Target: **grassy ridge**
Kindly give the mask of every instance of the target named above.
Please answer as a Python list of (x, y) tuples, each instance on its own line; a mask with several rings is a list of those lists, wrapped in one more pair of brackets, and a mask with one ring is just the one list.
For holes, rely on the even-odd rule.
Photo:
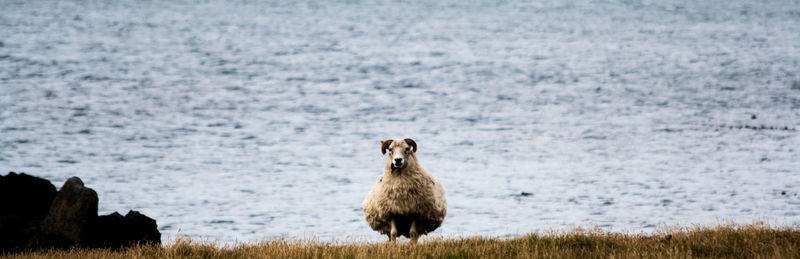
[(266, 257), (291, 258), (391, 258), (404, 257), (427, 258), (463, 258), (588, 257), (648, 257), (739, 257), (800, 258), (800, 228), (795, 227), (773, 228), (763, 224), (727, 225), (713, 227), (694, 227), (686, 229), (673, 230), (651, 235), (613, 233), (596, 230), (583, 230), (579, 229), (564, 233), (531, 234), (511, 239), (476, 237), (452, 239), (426, 238), (422, 244), (414, 245), (403, 242), (395, 243), (361, 243), (277, 240), (229, 247), (224, 247), (183, 238), (164, 246), (143, 246), (120, 251), (98, 250), (80, 250), (39, 252), (5, 255), (9, 257), (67, 258), (241, 258)]

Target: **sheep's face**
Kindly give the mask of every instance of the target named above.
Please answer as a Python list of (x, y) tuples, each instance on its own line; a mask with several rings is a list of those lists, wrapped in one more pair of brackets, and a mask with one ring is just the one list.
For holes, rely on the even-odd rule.
[(381, 149), (382, 153), (387, 155), (387, 163), (391, 163), (390, 164), (392, 171), (399, 169), (405, 168), (409, 163), (413, 163), (416, 158), (414, 154), (417, 150), (417, 146), (414, 140), (409, 138), (402, 140), (396, 140), (388, 139), (390, 140), (381, 141)]

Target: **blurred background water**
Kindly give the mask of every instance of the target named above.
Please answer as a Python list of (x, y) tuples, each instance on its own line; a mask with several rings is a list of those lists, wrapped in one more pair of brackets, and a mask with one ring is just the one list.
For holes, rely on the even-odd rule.
[(165, 240), (178, 234), (224, 241), (252, 241), (276, 237), (361, 238), (383, 240), (365, 224), (360, 204), (384, 168), (378, 140), (411, 137), (418, 141), (420, 162), (445, 185), (449, 205), (447, 219), (436, 235), (512, 235), (525, 232), (595, 225), (610, 231), (651, 231), (667, 226), (767, 219), (788, 224), (800, 223), (800, 137), (800, 4), (796, 1), (355, 1), (30, 1), (0, 0), (0, 170), (23, 172), (48, 178), (58, 187), (70, 176), (80, 176), (100, 197), (100, 214), (135, 209), (157, 220)]

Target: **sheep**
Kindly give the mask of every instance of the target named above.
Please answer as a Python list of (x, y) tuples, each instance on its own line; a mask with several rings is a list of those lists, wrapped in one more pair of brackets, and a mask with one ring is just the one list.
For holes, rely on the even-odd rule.
[(381, 151), (384, 155), (388, 152), (385, 164), (384, 173), (368, 194), (362, 204), (365, 218), (369, 226), (374, 230), (389, 237), (389, 242), (395, 242), (397, 235), (409, 237), (412, 243), (417, 243), (419, 237), (437, 229), (442, 223), (446, 214), (446, 202), (444, 189), (442, 185), (419, 164), (416, 154), (417, 150), (417, 144), (413, 139), (407, 138), (403, 140), (394, 140), (390, 139), (381, 141)]

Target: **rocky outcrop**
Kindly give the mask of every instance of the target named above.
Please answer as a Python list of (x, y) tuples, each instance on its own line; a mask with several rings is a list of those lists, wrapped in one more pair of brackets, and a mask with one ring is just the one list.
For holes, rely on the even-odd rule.
[(59, 191), (47, 180), (25, 174), (17, 174), (12, 172), (5, 176), (0, 176), (0, 253), (51, 248), (85, 247), (117, 249), (141, 243), (160, 243), (160, 234), (157, 228), (156, 221), (136, 211), (131, 211), (124, 217), (116, 212), (103, 216), (97, 216), (98, 200), (97, 193), (84, 185), (80, 178), (74, 177), (67, 180)]
[(124, 217), (120, 214), (116, 212), (103, 216), (99, 216), (90, 227), (91, 239), (87, 241), (94, 247), (104, 247), (116, 249), (133, 245), (140, 242), (155, 243), (160, 243), (161, 234), (157, 229), (156, 221), (136, 211), (129, 211)]
[(97, 193), (93, 190), (84, 186), (83, 182), (77, 177), (72, 177), (67, 180), (57, 194), (51, 204), (48, 215), (44, 220), (41, 225), (43, 232), (49, 235), (62, 237), (72, 243), (78, 244), (89, 238), (89, 223), (96, 221), (97, 217), (98, 203)]
[(50, 207), (51, 202), (56, 195), (56, 188), (49, 181), (22, 173), (18, 174), (12, 172), (5, 176), (0, 175), (0, 252), (7, 250), (18, 250), (23, 249), (28, 245), (28, 241), (40, 231), (40, 222), (46, 217)]

